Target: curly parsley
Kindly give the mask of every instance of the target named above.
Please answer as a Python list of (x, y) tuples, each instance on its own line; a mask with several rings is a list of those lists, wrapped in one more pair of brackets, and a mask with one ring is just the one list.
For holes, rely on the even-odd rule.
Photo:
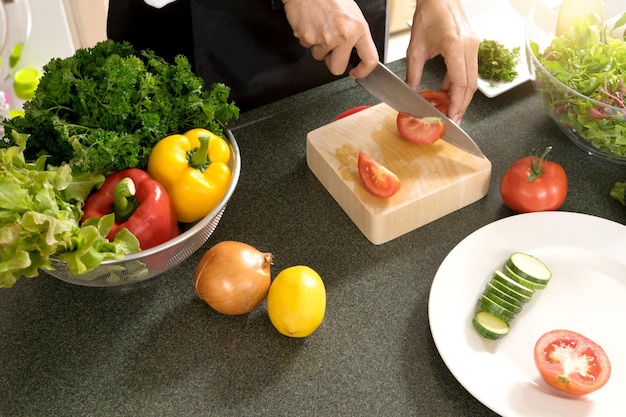
[(68, 163), (74, 172), (107, 173), (133, 167), (145, 168), (150, 151), (157, 141), (169, 135), (197, 127), (204, 127), (219, 135), (223, 133), (220, 123), (226, 124), (230, 119), (238, 117), (239, 109), (228, 98), (231, 89), (222, 84), (216, 84), (206, 91), (202, 79), (194, 74), (187, 59), (180, 55), (172, 65), (149, 50), (137, 51), (130, 44), (105, 40), (90, 48), (78, 49), (73, 56), (64, 59), (54, 58), (46, 64), (34, 98), (24, 104), (25, 116), (5, 121), (5, 140), (0, 142), (0, 148), (15, 145), (17, 134), (29, 134), (24, 153), (29, 161), (46, 154), (50, 164), (57, 166), (64, 162)]
[(494, 40), (482, 40), (479, 45), (478, 58), (478, 71), (479, 75), (482, 79), (497, 82), (509, 82), (514, 80), (518, 74), (515, 69), (520, 59), (520, 47), (516, 47), (511, 50), (507, 48), (499, 42)]

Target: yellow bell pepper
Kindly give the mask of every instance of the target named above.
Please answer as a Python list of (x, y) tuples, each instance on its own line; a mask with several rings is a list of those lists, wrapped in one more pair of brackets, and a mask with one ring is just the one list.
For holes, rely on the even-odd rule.
[(197, 128), (182, 134), (171, 135), (159, 141), (153, 148), (149, 157), (147, 172), (165, 188), (173, 204), (176, 215), (178, 221), (186, 223), (197, 221), (211, 212), (219, 203), (225, 194), (231, 182), (232, 174), (228, 164), (230, 159), (230, 147), (224, 139), (205, 129)]

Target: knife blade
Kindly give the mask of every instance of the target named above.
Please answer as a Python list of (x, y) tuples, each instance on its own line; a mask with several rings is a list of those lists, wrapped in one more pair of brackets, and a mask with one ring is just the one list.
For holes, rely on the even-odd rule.
[(379, 62), (376, 68), (366, 78), (357, 78), (356, 82), (376, 97), (399, 112), (404, 112), (419, 117), (440, 117), (444, 124), (444, 131), (443, 140), (469, 153), (482, 158), (486, 158), (472, 138), (457, 125), (437, 109), (383, 64)]

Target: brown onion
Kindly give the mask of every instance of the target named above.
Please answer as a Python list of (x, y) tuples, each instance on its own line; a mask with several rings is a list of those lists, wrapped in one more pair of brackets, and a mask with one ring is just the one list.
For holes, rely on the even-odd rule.
[(218, 312), (229, 315), (238, 315), (248, 313), (258, 306), (266, 297), (271, 282), (270, 269), (273, 257), (271, 253), (262, 253), (255, 248), (245, 243), (233, 241), (222, 241), (211, 248), (203, 255), (196, 269), (194, 276), (194, 282), (197, 295)]

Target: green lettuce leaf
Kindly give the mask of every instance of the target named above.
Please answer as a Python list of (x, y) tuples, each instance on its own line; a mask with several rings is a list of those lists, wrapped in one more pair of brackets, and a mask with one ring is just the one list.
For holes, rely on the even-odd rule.
[(626, 42), (623, 35), (617, 37), (626, 21), (626, 13), (610, 27), (606, 27), (594, 14), (584, 15), (572, 20), (569, 30), (553, 40), (550, 45), (541, 53), (536, 43), (531, 45), (533, 51), (550, 74), (567, 86), (577, 92), (612, 107), (601, 106), (558, 87), (552, 80), (541, 73), (536, 74), (540, 79), (537, 83), (542, 99), (551, 113), (562, 125), (570, 127), (593, 146), (605, 153), (620, 156), (626, 156), (626, 60)]
[(36, 277), (41, 269), (52, 269), (51, 259), (55, 257), (64, 260), (75, 275), (97, 268), (106, 259), (122, 259), (126, 254), (139, 251), (139, 243), (132, 233), (119, 233), (113, 243), (105, 238), (114, 221), (112, 215), (81, 224), (82, 206), (90, 191), (104, 181), (104, 176), (84, 173), (74, 178), (70, 167), (66, 163), (56, 167), (46, 165), (46, 157), (41, 157), (33, 162), (26, 162), (22, 150), (16, 146), (0, 150), (0, 287), (11, 288), (20, 277)]
[(610, 195), (613, 199), (617, 201), (623, 205), (626, 206), (626, 182), (616, 182), (613, 186), (610, 191)]

